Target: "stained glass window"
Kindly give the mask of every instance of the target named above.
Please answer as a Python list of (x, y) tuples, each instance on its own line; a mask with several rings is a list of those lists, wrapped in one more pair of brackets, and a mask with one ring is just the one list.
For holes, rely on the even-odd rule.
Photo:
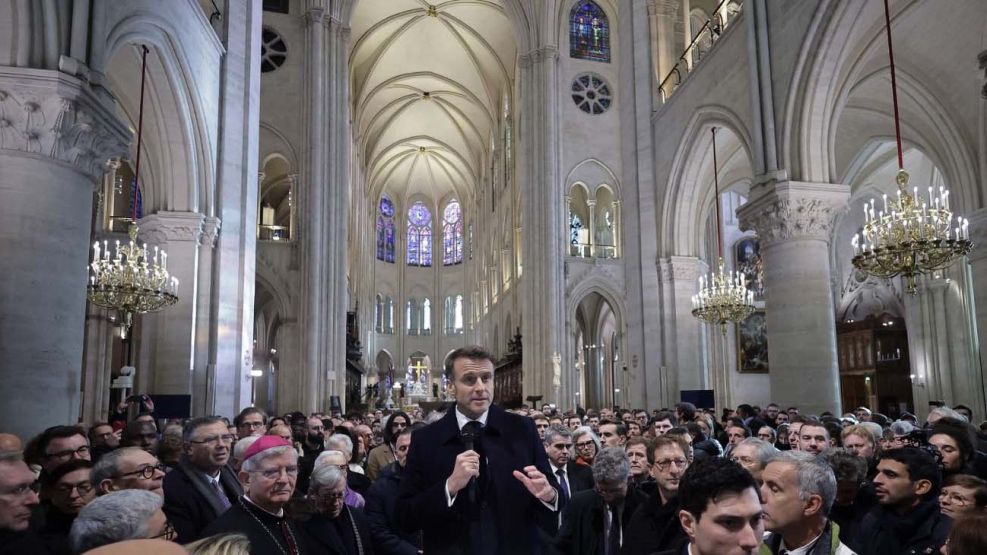
[(570, 57), (580, 59), (604, 62), (610, 63), (610, 32), (608, 19), (604, 11), (593, 0), (581, 0), (573, 8), (570, 14)]
[(430, 267), (432, 263), (432, 249), (431, 238), (432, 226), (430, 210), (419, 200), (411, 206), (408, 211), (407, 238), (407, 265)]
[(457, 200), (452, 200), (445, 207), (443, 219), (443, 265), (449, 265), (460, 264), (463, 260), (463, 221), (460, 204)]
[(377, 255), (377, 259), (391, 263), (395, 262), (395, 236), (394, 213), (394, 207), (393, 203), (386, 194), (381, 196), (376, 224)]

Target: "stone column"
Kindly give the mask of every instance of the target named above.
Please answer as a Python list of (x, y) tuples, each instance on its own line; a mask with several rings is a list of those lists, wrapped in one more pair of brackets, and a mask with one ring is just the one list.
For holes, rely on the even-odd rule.
[(524, 147), (522, 192), (523, 260), (524, 277), (521, 284), (524, 313), (522, 334), (524, 343), (523, 382), (523, 397), (537, 394), (549, 399), (552, 388), (552, 354), (558, 352), (565, 358), (569, 356), (563, 341), (564, 325), (564, 287), (563, 256), (565, 247), (563, 186), (559, 170), (559, 130), (558, 51), (554, 46), (543, 46), (520, 56), (521, 75), (520, 80)]
[(212, 258), (213, 269), (209, 334), (212, 340), (207, 371), (209, 387), (205, 413), (234, 415), (250, 403), (249, 376), (252, 360), (257, 214), (256, 210), (258, 190), (256, 178), (258, 171), (260, 66), (259, 59), (262, 7), (258, 0), (243, 1), (227, 0), (223, 11), (222, 30), (226, 51), (220, 72), (222, 85), (219, 112), (220, 127), (215, 211), (206, 215), (217, 219), (211, 225), (223, 227), (216, 237)]
[(740, 228), (745, 231), (754, 230), (759, 237), (765, 270), (765, 299), (771, 396), (775, 402), (797, 404), (804, 413), (819, 413), (827, 410), (839, 414), (841, 406), (836, 342), (834, 304), (830, 280), (829, 245), (833, 220), (845, 208), (849, 194), (849, 186), (841, 185), (785, 181), (771, 181), (752, 190), (750, 201), (738, 210)]
[(343, 26), (335, 13), (322, 0), (312, 0), (306, 13), (308, 54), (306, 119), (308, 123), (303, 173), (307, 180), (299, 192), (302, 227), (300, 231), (302, 290), (301, 306), (303, 394), (300, 410), (307, 412), (319, 409), (328, 410), (331, 395), (342, 395), (345, 386), (346, 252), (348, 216), (349, 158), (350, 143), (348, 77), (349, 29)]
[(86, 306), (87, 263), (91, 258), (90, 229), (94, 188), (110, 158), (125, 154), (129, 132), (112, 107), (103, 104), (84, 82), (56, 71), (0, 67), (0, 259), (4, 271), (0, 284), (0, 418), (7, 430), (25, 438), (51, 425), (77, 422), (79, 416), (84, 327)]
[[(969, 214), (971, 238), (975, 246), (968, 258), (969, 263), (967, 269), (971, 277), (970, 286), (972, 293), (970, 301), (974, 315), (974, 323), (976, 331), (973, 338), (979, 357), (979, 361), (981, 368), (987, 367), (987, 352), (981, 339), (987, 331), (987, 209), (981, 209)], [(980, 416), (986, 417), (980, 410), (987, 410), (987, 402), (983, 402), (976, 405), (971, 405)], [(983, 398), (987, 397), (986, 383), (981, 385), (976, 394)], [(987, 65), (987, 51), (981, 54), (983, 60)], [(987, 85), (985, 85), (984, 96), (987, 99)]]
[(197, 320), (199, 243), (202, 233), (203, 215), (192, 212), (172, 212), (162, 211), (140, 219), (140, 241), (147, 243), (149, 249), (156, 246), (167, 252), (167, 270), (179, 280), (179, 301), (169, 309), (141, 317), (155, 320), (154, 328), (157, 333), (144, 338), (142, 345), (149, 356), (150, 368), (137, 368), (140, 374), (153, 376), (150, 382), (149, 392), (163, 394), (192, 394), (192, 383), (194, 332)]
[(703, 358), (703, 339), (704, 329), (702, 322), (691, 315), (691, 298), (697, 293), (699, 276), (707, 271), (706, 264), (696, 257), (672, 256), (658, 260), (658, 274), (660, 283), (658, 304), (661, 312), (661, 327), (665, 346), (661, 365), (668, 368), (665, 386), (657, 391), (661, 406), (671, 406), (680, 400), (679, 391), (684, 390), (708, 389), (709, 381)]

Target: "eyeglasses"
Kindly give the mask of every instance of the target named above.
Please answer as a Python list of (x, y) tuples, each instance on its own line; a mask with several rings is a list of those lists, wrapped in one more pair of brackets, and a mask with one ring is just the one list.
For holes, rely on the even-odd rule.
[(262, 469), (254, 471), (261, 474), (266, 480), (273, 480), (279, 478), (282, 474), (282, 472), (286, 473), (288, 477), (297, 477), (298, 471), (298, 466), (288, 466), (271, 469)]
[(673, 463), (677, 468), (686, 468), (688, 465), (688, 461), (685, 459), (674, 459), (672, 460), (665, 460), (657, 461), (654, 463), (657, 468), (662, 471), (668, 470)]
[(200, 440), (190, 440), (189, 443), (207, 445), (215, 445), (219, 442), (227, 444), (233, 443), (237, 438), (233, 435), (228, 434), (228, 435), (215, 436), (211, 436)]
[(175, 540), (176, 535), (176, 531), (174, 527), (171, 522), (166, 522), (164, 530), (160, 534), (153, 536), (148, 539), (163, 539), (169, 541)]
[(144, 479), (151, 479), (157, 470), (163, 473), (167, 472), (167, 468), (164, 464), (158, 463), (159, 464), (147, 465), (134, 471), (119, 474), (115, 477), (122, 477), (139, 474)]
[(580, 442), (575, 444), (577, 449), (587, 449), (592, 446), (595, 446), (595, 443), (591, 441), (586, 441), (588, 442)]
[(80, 457), (80, 458), (88, 456), (90, 452), (90, 447), (87, 445), (83, 445), (76, 449), (69, 449), (53, 453), (49, 453), (43, 456), (46, 459), (60, 459), (69, 458), (74, 455)]
[(4, 490), (0, 490), (0, 495), (19, 497), (23, 497), (31, 493), (37, 494), (40, 490), (40, 484), (36, 481), (34, 482), (21, 484)]
[(56, 484), (52, 489), (54, 494), (62, 496), (70, 496), (73, 490), (77, 490), (80, 496), (85, 495), (93, 491), (94, 488), (90, 481), (86, 481), (73, 484)]
[(331, 503), (342, 502), (345, 497), (345, 492), (341, 493), (332, 493), (322, 494), (317, 497), (321, 500), (326, 503)]

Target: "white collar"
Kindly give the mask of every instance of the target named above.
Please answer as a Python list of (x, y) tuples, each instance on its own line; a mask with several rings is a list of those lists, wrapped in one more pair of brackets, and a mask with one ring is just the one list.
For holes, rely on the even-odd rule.
[(556, 473), (560, 470), (567, 474), (567, 471), (565, 466), (560, 467), (555, 465), (550, 459), (550, 465), (553, 471), (553, 474), (558, 474)]
[[(465, 424), (473, 420), (469, 418), (462, 413), (457, 406), (455, 409), (456, 418), (457, 418), (458, 427), (461, 431)], [(487, 418), (489, 413), (489, 409), (482, 414), (474, 420), (478, 422), (483, 426), (486, 426)]]
[(806, 555), (811, 550), (822, 535), (821, 533), (804, 545), (800, 547), (793, 549), (786, 547), (783, 538), (781, 544), (781, 548), (787, 549), (789, 555)]
[(244, 499), (248, 501), (252, 506), (266, 513), (279, 518), (284, 518), (284, 512), (283, 508), (279, 509), (278, 513), (273, 513), (261, 507), (251, 500), (248, 495), (244, 494)]

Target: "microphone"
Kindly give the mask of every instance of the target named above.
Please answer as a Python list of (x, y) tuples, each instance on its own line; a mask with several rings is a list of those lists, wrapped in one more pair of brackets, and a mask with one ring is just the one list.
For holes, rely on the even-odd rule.
[[(474, 445), (480, 438), (482, 430), (482, 425), (476, 421), (470, 421), (465, 424), (461, 430), (460, 437), (464, 444), (467, 450), (474, 450)], [(475, 477), (471, 477), (470, 481), (467, 487), (468, 493), (468, 499), (471, 504), (475, 504), (476, 498), (476, 482)]]

